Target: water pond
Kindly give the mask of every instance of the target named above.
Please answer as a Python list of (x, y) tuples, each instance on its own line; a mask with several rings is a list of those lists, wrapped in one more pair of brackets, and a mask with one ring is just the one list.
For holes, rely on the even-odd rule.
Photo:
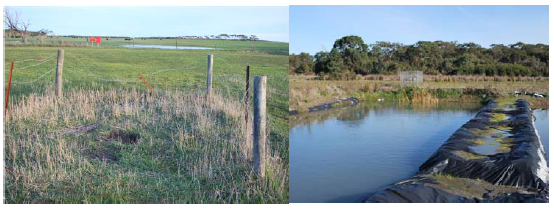
[[(477, 104), (468, 105), (452, 104), (442, 104), (430, 106), (396, 105), (367, 105), (361, 104), (354, 107), (291, 116), (289, 120), (290, 182), (290, 202), (358, 202), (362, 201), (373, 193), (385, 188), (394, 183), (407, 179), (417, 172), (420, 165), (424, 162), (460, 127), (474, 116), (481, 106)], [(548, 149), (548, 110), (535, 110), (537, 129), (546, 150)]]
[(216, 50), (215, 48), (203, 47), (184, 46), (179, 46), (161, 45), (141, 45), (135, 44), (137, 45), (122, 45), (122, 47), (129, 48), (146, 48), (165, 49), (169, 49), (188, 50)]

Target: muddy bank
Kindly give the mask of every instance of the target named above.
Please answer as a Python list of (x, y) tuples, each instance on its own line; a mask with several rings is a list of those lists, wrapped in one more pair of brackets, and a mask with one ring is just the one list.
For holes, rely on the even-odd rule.
[(371, 196), (364, 202), (548, 202), (548, 169), (543, 148), (534, 125), (534, 117), (528, 103), (523, 100), (519, 100), (514, 103), (504, 102), (499, 103), (491, 101), (477, 113), (475, 117), (461, 127), (424, 163), (420, 167), (418, 173), (410, 179), (395, 184), (390, 187)]
[[(341, 98), (332, 102), (322, 104), (314, 106), (308, 108), (308, 112), (313, 112), (331, 109), (331, 108), (346, 107), (354, 106), (358, 104), (359, 102), (358, 98), (353, 97), (350, 97), (346, 98)], [(294, 115), (300, 113), (296, 110), (289, 110), (289, 116)]]

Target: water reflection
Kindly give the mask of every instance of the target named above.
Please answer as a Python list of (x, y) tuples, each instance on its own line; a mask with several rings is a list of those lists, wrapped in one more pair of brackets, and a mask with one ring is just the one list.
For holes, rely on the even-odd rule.
[(533, 111), (534, 114), (536, 119), (535, 121), (535, 125), (541, 139), (541, 141), (545, 150), (546, 154), (546, 159), (549, 164), (549, 126), (548, 128), (549, 120), (548, 122), (549, 116), (549, 110), (545, 110), (539, 109)]
[[(290, 202), (359, 202), (368, 197), (374, 192), (381, 190), (394, 183), (407, 179), (417, 172), (420, 165), (432, 155), (454, 132), (474, 116), (482, 105), (478, 104), (441, 103), (431, 106), (384, 104), (361, 104), (354, 107), (291, 116), (289, 121), (290, 173)], [(548, 152), (548, 110), (535, 110), (536, 126), (546, 151)]]
[(430, 105), (428, 104), (402, 104), (380, 103), (374, 103), (370, 104), (362, 103), (354, 107), (338, 108), (319, 112), (307, 113), (302, 113), (295, 115), (289, 117), (289, 130), (296, 126), (320, 124), (329, 119), (336, 119), (342, 121), (359, 121), (351, 124), (361, 123), (360, 120), (368, 116), (372, 109), (377, 114), (387, 114), (386, 112), (391, 109), (395, 109), (399, 111), (410, 111), (416, 113), (428, 113), (438, 111), (447, 111), (472, 110), (475, 112), (483, 106), (479, 103), (448, 103), (438, 103)]
[(289, 189), (291, 202), (359, 202), (368, 197), (370, 193), (383, 188), (388, 185), (405, 179), (417, 172), (419, 166), (457, 129), (471, 118), (481, 106), (477, 104), (464, 105), (449, 103), (431, 106), (370, 104), (361, 104), (355, 107), (325, 111), (309, 114), (301, 114), (290, 117), (289, 145), (290, 149), (290, 184)]

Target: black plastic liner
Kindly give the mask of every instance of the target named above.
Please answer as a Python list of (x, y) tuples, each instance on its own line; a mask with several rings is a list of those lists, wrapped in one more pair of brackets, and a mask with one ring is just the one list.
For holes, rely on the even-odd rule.
[[(417, 174), (409, 180), (398, 183), (387, 189), (376, 193), (364, 202), (548, 202), (548, 168), (545, 158), (545, 152), (535, 128), (534, 122), (535, 118), (527, 102), (520, 99), (514, 104), (514, 108), (498, 108), (496, 101), (491, 101), (477, 113), (475, 117), (465, 124), (452, 135), (426, 162), (421, 165)], [(509, 151), (488, 155), (481, 155), (470, 148), (477, 145), (471, 140), (478, 137), (473, 130), (486, 130), (491, 127), (499, 126), (508, 127), (513, 139), (508, 142), (510, 147)], [(484, 194), (463, 195), (466, 188), (459, 188), (459, 191), (452, 191), (452, 185), (446, 185), (443, 189), (428, 185), (438, 184), (435, 176), (446, 176), (466, 181), (467, 179), (500, 188), (492, 197), (493, 189), (488, 188)], [(491, 120), (494, 114), (504, 113), (507, 119), (503, 120)], [(474, 158), (462, 157), (455, 152), (463, 152), (473, 156), (479, 156)], [(509, 188), (511, 192), (505, 193), (501, 188)]]

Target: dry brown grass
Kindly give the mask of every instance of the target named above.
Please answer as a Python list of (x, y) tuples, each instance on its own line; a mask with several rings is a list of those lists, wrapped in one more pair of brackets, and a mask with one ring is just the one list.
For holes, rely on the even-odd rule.
[[(345, 81), (341, 80), (317, 80), (317, 77), (309, 76), (289, 76), (289, 109), (300, 110), (304, 110), (308, 107), (335, 100), (336, 98), (353, 96), (356, 93), (386, 93), (403, 87), (397, 76), (375, 75), (369, 75), (364, 77), (360, 77), (356, 80)], [(466, 76), (432, 76), (426, 75), (423, 83), (416, 86), (422, 89), (484, 89), (496, 95), (509, 96), (516, 91), (526, 91), (544, 93), (548, 93), (548, 78), (540, 77), (530, 77), (515, 79), (504, 77)], [(533, 108), (540, 107), (548, 107), (548, 98), (536, 98), (527, 96), (527, 100), (531, 103)], [(434, 98), (427, 94), (419, 94), (415, 97), (417, 101), (433, 102)], [(481, 98), (476, 96), (475, 100), (479, 100)]]
[[(514, 76), (495, 76), (473, 75), (452, 75), (454, 76), (446, 75), (424, 75), (423, 82), (546, 82), (550, 79), (547, 77), (536, 77)], [(393, 81), (399, 81), (399, 75), (367, 75), (365, 76), (357, 76), (357, 80), (370, 80)]]
[[(132, 89), (102, 90), (94, 91), (77, 90), (66, 93), (62, 99), (57, 99), (49, 92), (44, 95), (31, 94), (20, 102), (10, 106), (9, 114), (5, 121), (5, 203), (205, 203), (288, 203), (288, 164), (281, 158), (282, 154), (272, 146), (272, 141), (267, 141), (267, 150), (266, 178), (259, 178), (253, 174), (251, 165), (252, 145), (251, 139), (245, 137), (248, 130), (244, 123), (243, 108), (241, 102), (226, 99), (216, 93), (207, 102), (201, 93), (157, 93), (150, 97), (145, 93)], [(114, 130), (121, 130), (141, 136), (136, 143), (123, 143), (116, 141), (102, 140), (106, 133)], [(79, 134), (67, 134), (69, 130), (79, 130), (92, 124), (99, 125)]]

